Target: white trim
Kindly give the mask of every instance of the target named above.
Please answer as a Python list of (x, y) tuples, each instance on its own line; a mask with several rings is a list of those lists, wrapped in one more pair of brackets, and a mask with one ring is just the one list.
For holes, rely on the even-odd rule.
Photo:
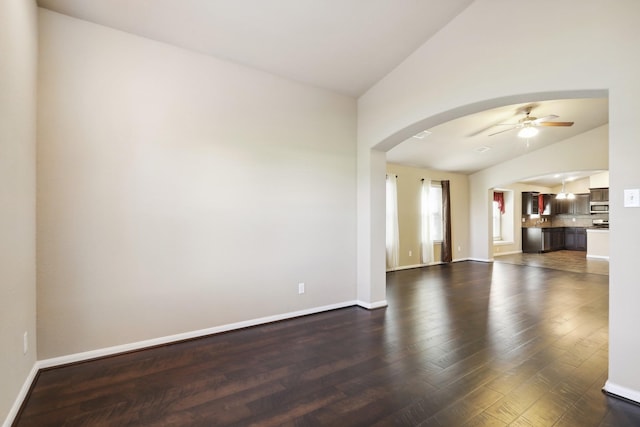
[(432, 264), (415, 264), (413, 265), (409, 265), (393, 267), (393, 268), (386, 269), (386, 272), (391, 272), (395, 271), (411, 269), (416, 268), (424, 267)]
[(417, 264), (411, 265), (399, 266), (387, 269), (386, 272), (391, 272), (410, 269), (426, 267), (434, 265), (438, 265), (442, 263), (438, 262), (433, 262), (431, 263)]
[(7, 427), (11, 426), (39, 371), (44, 369), (118, 354), (191, 339), (273, 322), (354, 306), (360, 306), (370, 310), (388, 306), (386, 300), (369, 303), (353, 300), (334, 304), (270, 316), (198, 330), (162, 337), (115, 346), (36, 361), (33, 366), (14, 402), (2, 426)]
[(607, 380), (603, 388), (606, 393), (616, 396), (638, 403), (640, 403), (640, 391), (630, 389), (613, 383), (609, 380)]
[(40, 368), (38, 362), (35, 362), (31, 370), (25, 380), (11, 408), (10, 409), (4, 422), (2, 425), (4, 427), (10, 427), (13, 423), (23, 403), (27, 396), (33, 382)]
[(523, 252), (521, 250), (517, 250), (517, 251), (504, 252), (500, 252), (496, 253), (493, 254), (494, 258), (497, 257), (505, 255), (519, 254)]
[(369, 303), (362, 301), (357, 301), (357, 305), (370, 310), (375, 309), (386, 307), (388, 306), (386, 299), (381, 301), (373, 302), (374, 303)]
[[(423, 264), (419, 264), (400, 266), (391, 268), (386, 270), (387, 273), (396, 271), (412, 269), (440, 265), (447, 264), (439, 261), (437, 262), (427, 263)], [(469, 258), (461, 258), (457, 259), (453, 259), (452, 262), (461, 262), (471, 260), (473, 260)]]
[(512, 245), (516, 243), (514, 241), (502, 240), (493, 240), (493, 245), (496, 246), (501, 246)]
[(481, 262), (489, 263), (493, 262), (493, 259), (489, 259), (475, 258), (467, 258), (466, 260), (470, 261), (474, 261)]
[[(126, 352), (157, 346), (190, 339), (197, 338), (229, 331), (293, 318), (357, 305), (364, 306), (362, 302), (353, 300), (334, 304), (254, 319), (193, 331), (162, 337), (115, 346), (46, 359), (37, 362), (38, 368), (42, 369), (104, 357)], [(376, 306), (381, 303), (372, 303), (371, 307)]]
[(589, 259), (594, 259), (609, 260), (609, 256), (591, 255), (587, 254), (586, 258)]

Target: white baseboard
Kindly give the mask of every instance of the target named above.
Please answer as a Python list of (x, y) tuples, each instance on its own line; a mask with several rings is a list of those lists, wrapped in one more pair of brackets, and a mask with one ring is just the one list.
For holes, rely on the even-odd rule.
[(359, 301), (353, 300), (335, 304), (270, 316), (193, 331), (162, 337), (115, 346), (41, 360), (37, 362), (39, 369), (55, 367), (71, 363), (80, 362), (102, 357), (111, 356), (117, 354), (181, 341), (220, 333), (229, 331), (293, 318), (363, 304)]
[[(440, 262), (434, 262), (430, 263), (425, 263), (410, 265), (394, 267), (386, 270), (387, 273), (390, 272), (405, 270), (433, 266), (445, 264), (446, 263)], [(458, 259), (453, 259), (452, 262), (461, 262), (466, 261), (471, 259), (467, 258), (460, 258)]]
[(471, 261), (475, 261), (479, 262), (490, 263), (494, 261), (491, 259), (472, 258), (467, 258), (466, 260)]
[(431, 266), (443, 264), (440, 262), (433, 262), (431, 263), (425, 263), (410, 265), (394, 267), (386, 270), (387, 273), (390, 272), (406, 270)]
[(357, 305), (370, 310), (386, 307), (388, 305), (386, 300), (381, 300), (383, 301), (372, 302), (374, 303), (369, 303), (362, 301), (357, 301)]
[(4, 427), (9, 427), (13, 424), (22, 404), (26, 398), (33, 382), (40, 368), (36, 361), (24, 382), (8, 414), (2, 425)]
[(265, 317), (198, 330), (162, 337), (78, 353), (36, 361), (15, 400), (2, 426), (10, 427), (14, 421), (22, 405), (39, 370), (118, 354), (186, 340), (244, 328), (323, 312), (357, 305), (369, 309), (374, 309), (387, 306), (386, 300), (370, 303), (353, 300), (334, 304)]
[(587, 254), (586, 258), (589, 259), (596, 259), (605, 260), (609, 261), (609, 256), (590, 255)]
[(390, 268), (385, 271), (388, 272), (399, 271), (404, 270), (418, 268), (425, 267), (431, 265), (438, 264), (436, 263), (432, 263), (430, 264), (418, 264), (401, 266)]
[(638, 403), (640, 403), (640, 391), (630, 389), (613, 383), (609, 380), (607, 380), (603, 388), (606, 393), (616, 396)]
[(519, 254), (523, 252), (521, 250), (517, 250), (517, 251), (504, 252), (500, 252), (496, 253), (493, 254), (494, 258), (497, 257), (505, 255)]

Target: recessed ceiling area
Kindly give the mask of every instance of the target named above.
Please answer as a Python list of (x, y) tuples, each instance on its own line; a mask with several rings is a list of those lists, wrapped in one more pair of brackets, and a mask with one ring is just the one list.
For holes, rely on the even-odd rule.
[[(425, 130), (431, 132), (421, 140), (412, 136), (387, 152), (387, 161), (429, 169), (468, 174), (493, 166), (530, 152), (578, 135), (608, 123), (608, 98), (584, 98), (544, 101), (510, 105), (481, 112), (456, 119)], [(513, 127), (504, 124), (515, 124), (526, 115), (522, 112), (528, 106), (532, 107), (531, 115), (539, 118), (551, 115), (559, 116), (552, 121), (562, 121), (575, 122), (572, 126), (562, 127), (558, 126), (540, 127), (537, 135), (527, 140), (517, 136), (518, 128), (504, 132), (500, 132)], [(549, 184), (553, 181), (553, 177), (537, 177), (536, 182)], [(568, 177), (555, 178), (556, 183)]]

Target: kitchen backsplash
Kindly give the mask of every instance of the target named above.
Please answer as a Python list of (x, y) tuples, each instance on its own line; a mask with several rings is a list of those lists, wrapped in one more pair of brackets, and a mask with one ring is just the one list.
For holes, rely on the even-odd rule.
[(608, 214), (573, 215), (569, 214), (558, 214), (560, 215), (547, 216), (540, 218), (531, 218), (527, 216), (522, 217), (526, 220), (520, 224), (524, 227), (539, 227), (543, 228), (552, 227), (591, 227), (594, 219), (610, 219)]

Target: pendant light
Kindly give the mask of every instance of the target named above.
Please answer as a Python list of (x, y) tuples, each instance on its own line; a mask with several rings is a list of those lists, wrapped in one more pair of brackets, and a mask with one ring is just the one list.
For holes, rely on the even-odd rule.
[(561, 200), (562, 200), (566, 199), (571, 200), (575, 199), (575, 194), (573, 193), (565, 193), (565, 182), (563, 179), (562, 184), (562, 188), (561, 192), (557, 194), (556, 199)]

